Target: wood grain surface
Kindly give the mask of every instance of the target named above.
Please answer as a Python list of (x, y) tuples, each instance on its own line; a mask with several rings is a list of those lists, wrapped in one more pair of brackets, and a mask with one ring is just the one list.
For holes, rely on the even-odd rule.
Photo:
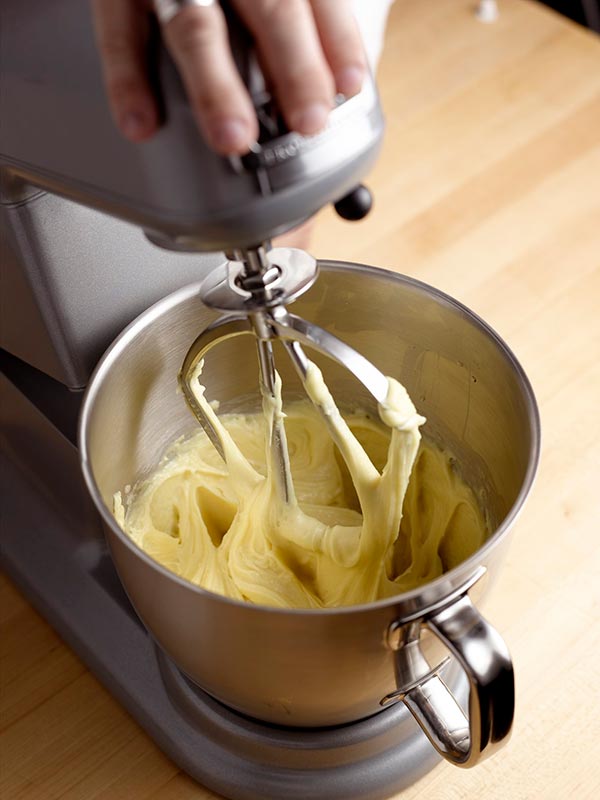
[[(397, 0), (392, 12), (379, 78), (388, 121), (387, 144), (370, 181), (377, 202), (371, 217), (357, 226), (342, 222), (329, 211), (321, 213), (313, 248), (314, 255), (381, 265), (416, 277), (451, 293), (486, 319), (512, 347), (532, 380), (541, 408), (544, 444), (538, 481), (519, 521), (506, 566), (485, 611), (505, 637), (514, 657), (517, 680), (517, 714), (512, 740), (493, 758), (467, 773), (443, 763), (400, 797), (450, 799), (480, 797), (490, 800), (600, 798), (600, 535), (600, 40), (542, 7), (522, 0), (500, 0), (500, 20), (488, 26), (474, 20), (472, 0)], [(5, 578), (1, 582), (2, 690), (0, 729), (2, 800), (207, 800), (216, 797), (183, 774), (155, 746)]]

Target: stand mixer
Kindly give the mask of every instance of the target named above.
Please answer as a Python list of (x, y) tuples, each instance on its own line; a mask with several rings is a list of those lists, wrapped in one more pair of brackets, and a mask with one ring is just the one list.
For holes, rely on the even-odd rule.
[[(360, 182), (377, 157), (384, 125), (374, 84), (369, 79), (358, 97), (338, 99), (326, 131), (306, 139), (283, 128), (242, 31), (232, 25), (232, 48), (257, 110), (262, 134), (248, 157), (222, 158), (209, 151), (199, 136), (175, 68), (163, 49), (157, 46), (158, 80), (165, 122), (151, 142), (136, 146), (122, 140), (108, 116), (87, 6), (74, 0), (46, 4), (39, 0), (6, 0), (2, 8), (2, 79), (0, 149), (4, 278), (3, 347), (7, 493), (3, 561), (12, 578), (124, 706), (182, 768), (213, 790), (240, 800), (291, 798), (376, 800), (409, 785), (440, 759), (401, 702), (367, 718), (329, 728), (288, 728), (251, 719), (223, 705), (194, 685), (156, 645), (139, 622), (119, 582), (105, 544), (99, 520), (81, 478), (74, 440), (80, 395), (102, 350), (135, 315), (173, 290), (204, 277), (200, 290), (203, 303), (229, 315), (207, 328), (189, 350), (180, 375), (186, 399), (211, 436), (210, 426), (195, 405), (189, 380), (205, 351), (223, 338), (249, 332), (257, 337), (263, 391), (273, 393), (272, 338), (281, 338), (301, 378), (306, 370), (304, 343), (339, 359), (379, 401), (385, 398), (386, 378), (365, 358), (323, 329), (289, 313), (286, 306), (312, 286), (318, 266), (304, 251), (269, 247), (271, 238), (303, 222), (330, 201), (348, 219), (360, 219), (370, 208), (370, 197)], [(283, 430), (272, 430), (283, 496), (291, 490)], [(457, 662), (443, 666), (444, 681), (461, 702), (466, 698), (467, 682)], [(445, 747), (463, 748), (465, 717), (459, 714)]]

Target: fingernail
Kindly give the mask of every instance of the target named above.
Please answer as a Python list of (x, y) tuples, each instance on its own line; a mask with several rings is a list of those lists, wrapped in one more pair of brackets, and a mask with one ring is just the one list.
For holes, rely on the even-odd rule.
[(127, 138), (135, 141), (143, 137), (148, 133), (149, 121), (147, 117), (143, 112), (135, 111), (129, 111), (121, 118), (120, 127), (122, 132)]
[(335, 76), (337, 91), (347, 96), (352, 96), (356, 94), (360, 91), (364, 77), (365, 69), (358, 66), (348, 66), (338, 71)]
[(247, 150), (249, 143), (249, 132), (248, 125), (242, 121), (237, 119), (226, 119), (222, 120), (214, 121), (208, 123), (208, 136), (211, 144), (219, 151), (225, 153), (234, 153)]
[(324, 128), (327, 122), (330, 110), (328, 106), (322, 103), (315, 103), (308, 106), (293, 113), (290, 120), (292, 129), (300, 133), (307, 134), (317, 133)]

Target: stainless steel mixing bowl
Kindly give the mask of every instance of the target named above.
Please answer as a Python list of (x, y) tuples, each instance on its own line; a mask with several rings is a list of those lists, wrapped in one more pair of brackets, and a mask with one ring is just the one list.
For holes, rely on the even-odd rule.
[[(245, 604), (207, 592), (175, 576), (146, 556), (121, 530), (111, 514), (113, 494), (153, 469), (168, 445), (197, 426), (176, 386), (177, 373), (192, 339), (217, 316), (200, 303), (197, 285), (182, 289), (148, 310), (123, 332), (99, 363), (87, 392), (80, 423), (80, 450), (86, 482), (103, 518), (110, 548), (126, 591), (142, 620), (160, 646), (195, 683), (230, 707), (259, 719), (286, 726), (327, 726), (354, 721), (376, 713), (391, 702), (403, 700), (440, 753), (460, 766), (471, 766), (507, 739), (513, 718), (514, 688), (512, 667), (506, 645), (473, 604), (483, 599), (499, 569), (513, 524), (532, 484), (539, 454), (539, 418), (530, 384), (510, 350), (484, 322), (451, 298), (417, 281), (366, 266), (322, 262), (318, 283), (293, 307), (295, 312), (330, 330), (375, 363), (385, 373), (401, 379), (427, 422), (422, 433), (452, 449), (465, 476), (481, 497), (494, 533), (471, 558), (418, 590), (363, 606), (317, 611), (276, 609)], [(203, 373), (210, 398), (219, 398), (222, 409), (258, 406), (256, 348), (251, 336), (224, 343), (207, 362)], [(317, 359), (339, 404), (369, 405), (369, 397), (348, 373), (323, 359)], [(444, 660), (456, 658), (469, 677), (470, 701), (465, 715), (444, 684)], [(287, 396), (300, 394), (299, 383), (283, 353), (277, 360)]]

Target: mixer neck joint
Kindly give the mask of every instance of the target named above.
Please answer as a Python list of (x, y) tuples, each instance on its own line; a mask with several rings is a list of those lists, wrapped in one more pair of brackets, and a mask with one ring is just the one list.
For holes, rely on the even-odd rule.
[(206, 305), (221, 311), (242, 313), (248, 315), (289, 304), (313, 285), (318, 273), (317, 261), (303, 250), (288, 248), (272, 248), (267, 242), (254, 247), (235, 250), (227, 254), (229, 260), (221, 267), (213, 271), (203, 283), (200, 292), (201, 298)]
[(269, 239), (257, 245), (245, 248), (236, 248), (226, 254), (230, 260), (242, 263), (242, 277), (250, 277), (263, 275), (269, 268), (269, 263), (267, 257), (268, 252), (273, 248)]

